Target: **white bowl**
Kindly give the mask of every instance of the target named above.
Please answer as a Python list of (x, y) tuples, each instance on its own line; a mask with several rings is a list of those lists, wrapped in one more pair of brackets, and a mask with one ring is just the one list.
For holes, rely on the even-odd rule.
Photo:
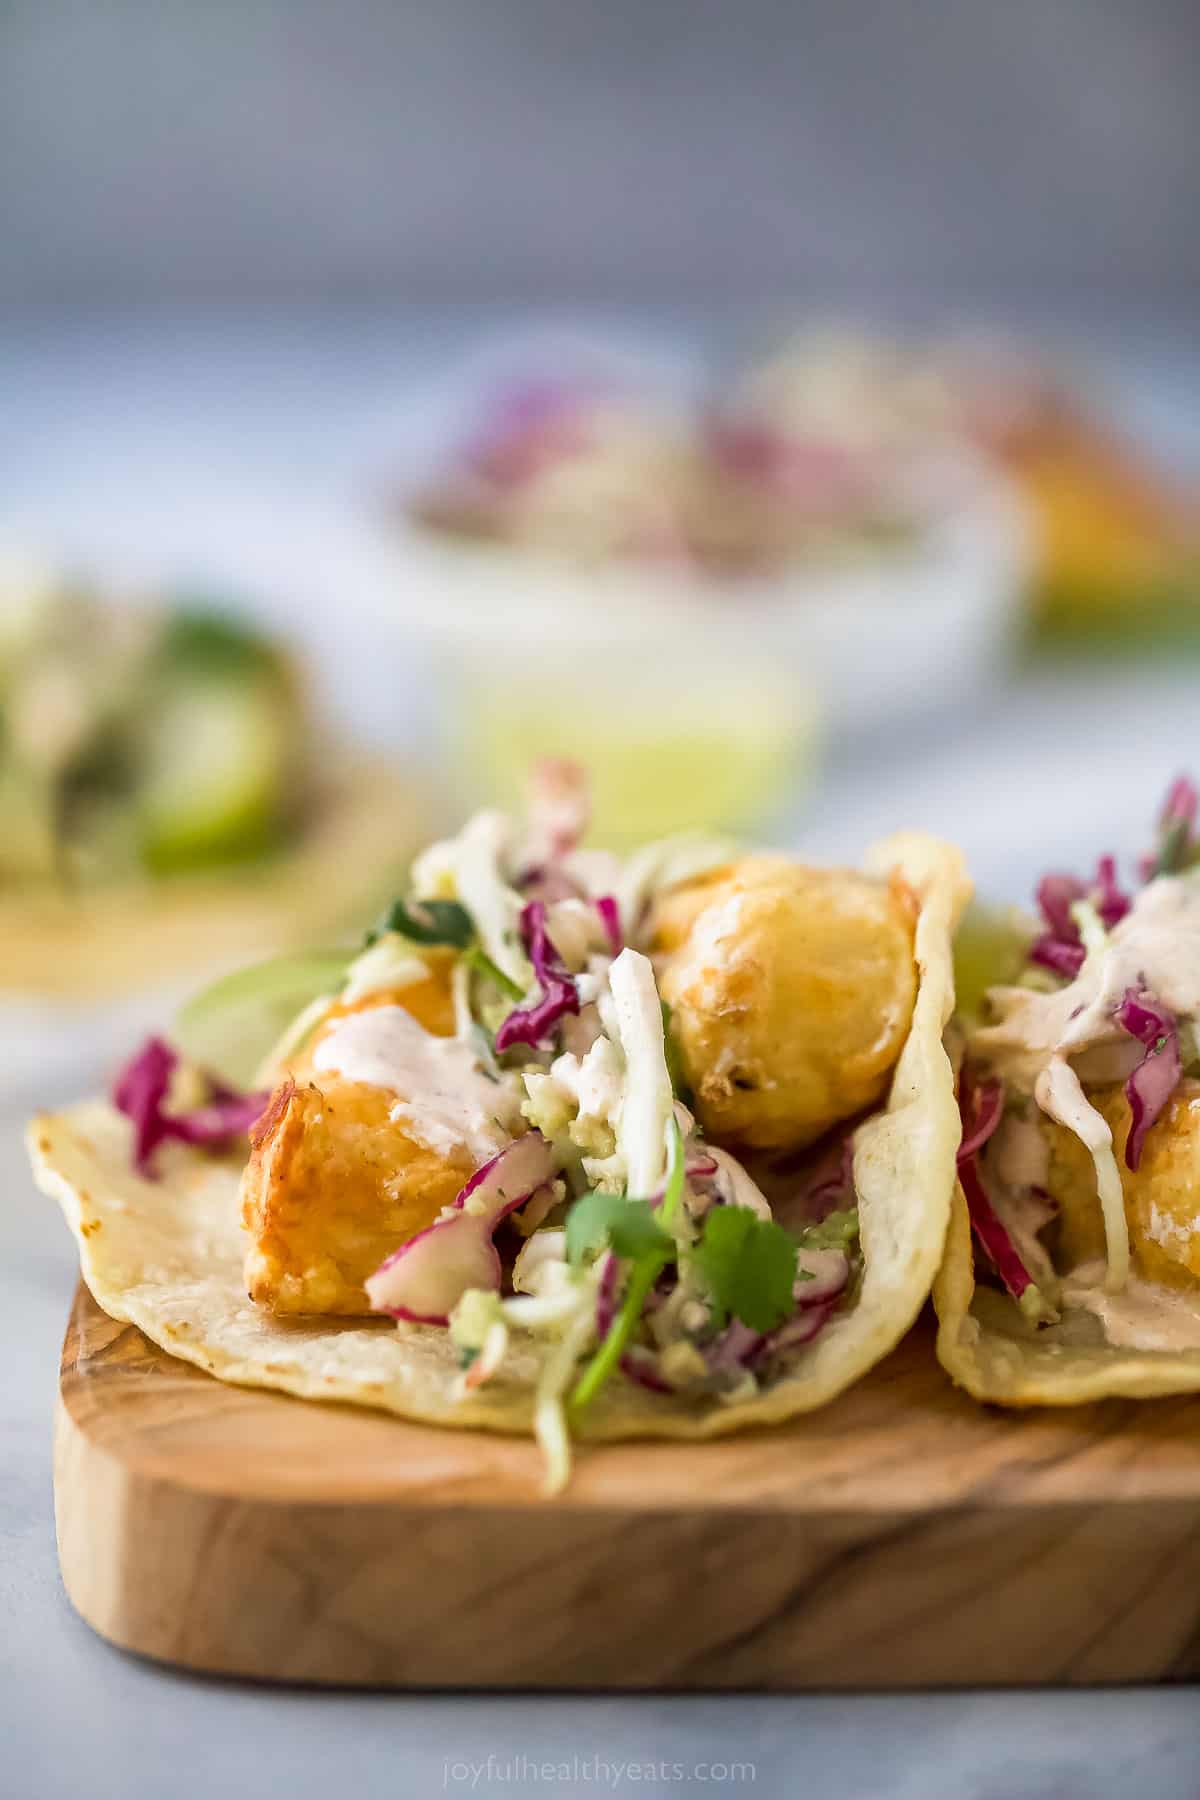
[(467, 799), (512, 804), (526, 765), (539, 753), (574, 755), (592, 768), (601, 835), (636, 838), (674, 825), (740, 829), (759, 821), (809, 777), (821, 731), (872, 736), (971, 700), (1002, 679), (1018, 620), (1029, 553), (1023, 510), (1007, 486), (980, 467), (963, 465), (959, 502), (906, 544), (845, 559), (794, 565), (783, 573), (719, 582), (685, 570), (627, 563), (598, 566), (442, 535), (403, 517), (387, 521), (385, 609), (409, 639), (424, 643), (442, 672), (442, 709), (448, 744)]

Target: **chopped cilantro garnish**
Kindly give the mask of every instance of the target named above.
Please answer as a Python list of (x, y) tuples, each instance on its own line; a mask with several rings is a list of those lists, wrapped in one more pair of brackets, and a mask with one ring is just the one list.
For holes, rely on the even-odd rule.
[[(577, 1419), (617, 1367), (639, 1321), (648, 1296), (662, 1271), (677, 1255), (676, 1243), (662, 1226), (671, 1224), (684, 1188), (684, 1145), (677, 1122), (670, 1120), (670, 1158), (664, 1195), (656, 1217), (650, 1201), (594, 1194), (577, 1203), (567, 1220), (567, 1250), (572, 1259), (572, 1222), (581, 1214), (576, 1230), (579, 1257), (606, 1240), (615, 1254), (630, 1261), (628, 1281), (621, 1307), (608, 1332), (576, 1384), (569, 1403), (570, 1414)], [(581, 1212), (596, 1202), (607, 1201), (612, 1205)], [(596, 1236), (604, 1219), (603, 1235)]]
[(793, 1290), (797, 1279), (797, 1245), (790, 1235), (774, 1221), (761, 1219), (747, 1207), (721, 1206), (710, 1209), (695, 1257), (709, 1289), (718, 1322), (723, 1323), (731, 1314), (759, 1332), (770, 1331), (790, 1316), (795, 1306)]
[(670, 1255), (674, 1252), (673, 1240), (663, 1231), (649, 1201), (631, 1199), (624, 1195), (596, 1191), (588, 1194), (574, 1204), (568, 1216), (566, 1226), (566, 1248), (569, 1262), (576, 1266), (605, 1245), (622, 1258), (633, 1259), (663, 1251)]
[(366, 942), (368, 946), (388, 932), (397, 933), (416, 943), (466, 949), (471, 946), (475, 937), (474, 924), (468, 911), (455, 901), (433, 900), (408, 902), (399, 897), (390, 906), (367, 935)]

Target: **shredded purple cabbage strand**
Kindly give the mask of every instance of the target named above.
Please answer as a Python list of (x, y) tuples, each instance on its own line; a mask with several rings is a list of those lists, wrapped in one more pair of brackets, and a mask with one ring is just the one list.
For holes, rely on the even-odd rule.
[(962, 1122), (962, 1138), (957, 1155), (958, 1173), (974, 1235), (1012, 1298), (1033, 1312), (1041, 1311), (1040, 1291), (1004, 1223), (995, 1210), (979, 1172), (976, 1158), (997, 1128), (1003, 1115), (1004, 1089), (999, 1079), (976, 1083), (964, 1067), (959, 1081), (959, 1103)]
[(242, 1094), (209, 1077), (210, 1097), (204, 1105), (177, 1114), (165, 1110), (171, 1081), (179, 1060), (177, 1052), (161, 1038), (152, 1037), (118, 1074), (113, 1087), (113, 1104), (134, 1126), (134, 1164), (140, 1174), (153, 1176), (153, 1155), (164, 1141), (174, 1140), (198, 1147), (224, 1147), (250, 1131), (265, 1109), (270, 1096), (267, 1092)]
[(1197, 813), (1200, 806), (1200, 792), (1188, 776), (1180, 776), (1171, 784), (1158, 819), (1158, 839), (1155, 850), (1142, 858), (1138, 868), (1141, 878), (1147, 882), (1159, 875), (1176, 873), (1192, 864), (1196, 859), (1200, 844), (1196, 836)]
[(1037, 902), (1046, 928), (1029, 949), (1030, 960), (1069, 980), (1077, 976), (1086, 957), (1079, 928), (1071, 913), (1072, 906), (1079, 901), (1090, 900), (1106, 929), (1112, 929), (1130, 911), (1131, 899), (1118, 885), (1115, 858), (1106, 854), (1099, 859), (1096, 873), (1089, 884), (1067, 874), (1053, 873), (1043, 877), (1037, 888)]
[(1127, 990), (1116, 1014), (1116, 1020), (1122, 1029), (1144, 1046), (1145, 1055), (1126, 1081), (1124, 1091), (1131, 1113), (1131, 1123), (1125, 1147), (1125, 1162), (1130, 1171), (1137, 1171), (1147, 1135), (1170, 1101), (1183, 1072), (1176, 1018), (1148, 994), (1131, 989)]
[(521, 913), (520, 929), (522, 940), (542, 990), (541, 997), (532, 1004), (515, 1008), (502, 1023), (496, 1035), (496, 1050), (502, 1052), (518, 1044), (542, 1048), (563, 1016), (580, 1013), (580, 1001), (576, 986), (547, 932), (545, 903), (539, 900), (527, 902)]
[(620, 955), (624, 947), (624, 937), (618, 903), (613, 895), (605, 895), (597, 898), (594, 903), (609, 940), (613, 957)]

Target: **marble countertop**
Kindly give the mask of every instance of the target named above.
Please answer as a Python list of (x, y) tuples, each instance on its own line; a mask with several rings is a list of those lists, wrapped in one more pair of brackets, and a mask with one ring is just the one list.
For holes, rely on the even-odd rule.
[[(16, 1796), (243, 1796), (270, 1790), (303, 1800), (351, 1783), (360, 1794), (687, 1793), (746, 1787), (769, 1796), (800, 1791), (927, 1800), (1016, 1800), (1020, 1797), (1195, 1796), (1200, 1765), (1200, 1713), (1192, 1690), (786, 1697), (376, 1696), (272, 1689), (178, 1676), (107, 1648), (72, 1613), (58, 1580), (52, 1520), (51, 1425), (59, 1347), (74, 1279), (74, 1253), (55, 1211), (33, 1193), (12, 1108), (0, 1116), (0, 1618), (0, 1787)], [(1008, 681), (968, 716), (909, 731), (902, 744), (833, 747), (824, 785), (787, 824), (790, 837), (828, 855), (846, 855), (903, 816), (960, 838), (984, 889), (1015, 900), (1048, 862), (1084, 862), (1102, 846), (1132, 852), (1167, 778), (1194, 757), (1198, 671), (1168, 667), (1132, 679), (1120, 671)], [(346, 422), (345, 396), (369, 385), (353, 331), (285, 334), (288, 355), (306, 371), (298, 393), (254, 388), (271, 334), (264, 324), (231, 334), (62, 331), (0, 334), (0, 388), (9, 412), (0, 425), (0, 466), (25, 520), (77, 516), (90, 479), (115, 515), (132, 518), (154, 443), (177, 447), (185, 402), (209, 463), (261, 467), (267, 489), (314, 488), (320, 471), (353, 459), (349, 427), (320, 458), (310, 415)], [(1179, 410), (1179, 394), (1149, 387), (1142, 410)], [(412, 327), (393, 358), (397, 372), (413, 366)], [(169, 486), (166, 451), (155, 479)]]

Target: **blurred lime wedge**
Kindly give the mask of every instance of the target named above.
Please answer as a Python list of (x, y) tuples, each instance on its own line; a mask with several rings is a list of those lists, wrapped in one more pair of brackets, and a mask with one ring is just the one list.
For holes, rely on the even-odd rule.
[(231, 973), (201, 991), (186, 1004), (177, 1017), (174, 1036), (185, 1055), (237, 1086), (252, 1086), (257, 1069), (299, 1013), (321, 995), (338, 991), (355, 950), (318, 950), (277, 957)]
[(143, 859), (155, 873), (169, 873), (265, 852), (279, 836), (291, 743), (291, 718), (279, 690), (272, 683), (202, 681), (173, 683), (152, 718), (145, 760), (151, 773), (136, 797)]
[(978, 1017), (988, 987), (1015, 983), (1024, 968), (1032, 935), (1028, 918), (1017, 908), (999, 908), (976, 902), (970, 906), (954, 939), (954, 968), (957, 1012), (968, 1018)]
[(594, 807), (591, 841), (623, 848), (679, 830), (738, 831), (769, 813), (783, 798), (790, 783), (810, 773), (817, 738), (815, 708), (805, 695), (766, 681), (689, 681), (678, 671), (599, 671), (590, 663), (588, 686), (580, 682), (578, 669), (567, 684), (547, 679), (537, 692), (515, 699), (510, 688), (485, 672), (460, 675), (458, 753), (470, 803), (482, 795), (493, 804), (519, 812), (530, 767), (541, 756), (568, 757), (584, 765), (591, 775)]

